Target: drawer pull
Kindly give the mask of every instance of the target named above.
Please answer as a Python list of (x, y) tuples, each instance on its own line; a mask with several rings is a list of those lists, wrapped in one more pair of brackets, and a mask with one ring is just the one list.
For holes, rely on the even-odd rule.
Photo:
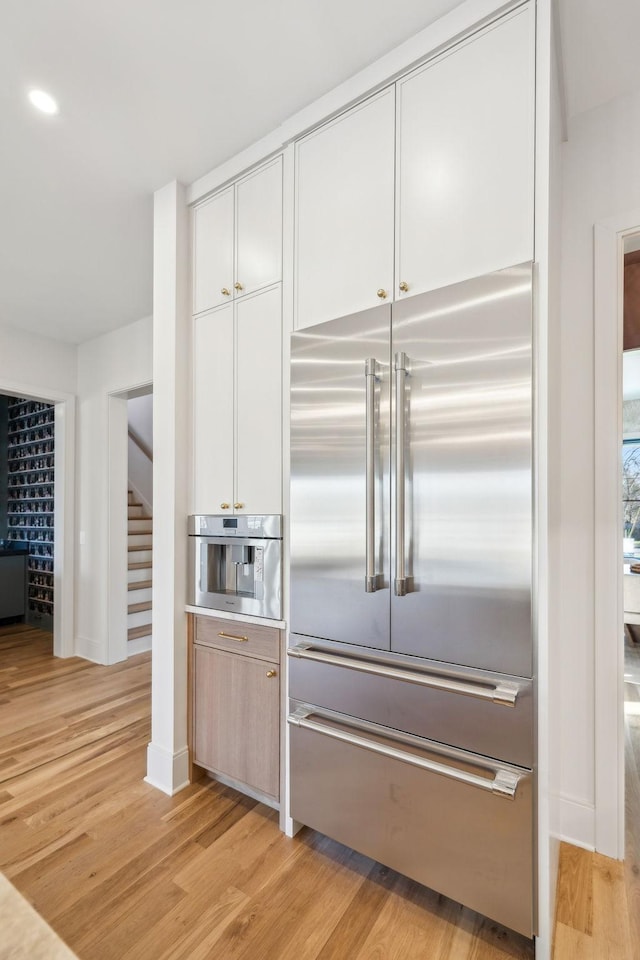
[(300, 644), (287, 650), (289, 656), (342, 667), (360, 672), (396, 679), (432, 688), (460, 694), (506, 706), (514, 707), (520, 690), (516, 684), (505, 681), (499, 681), (489, 686), (462, 681), (436, 674), (388, 666), (365, 660), (357, 660), (324, 652)]
[[(330, 727), (310, 718), (314, 711), (303, 707), (298, 709), (286, 719), (290, 725), (297, 726), (368, 751), (477, 788), (511, 800), (515, 798), (521, 775), (509, 769), (492, 770), (494, 777), (490, 779), (399, 749), (335, 727)], [(370, 728), (376, 733), (382, 733), (389, 738), (390, 731), (373, 724), (359, 721), (359, 727)], [(345, 722), (337, 714), (335, 718)]]
[(239, 642), (248, 642), (249, 638), (245, 636), (239, 636), (230, 634), (220, 631), (217, 636), (227, 639), (233, 640)]

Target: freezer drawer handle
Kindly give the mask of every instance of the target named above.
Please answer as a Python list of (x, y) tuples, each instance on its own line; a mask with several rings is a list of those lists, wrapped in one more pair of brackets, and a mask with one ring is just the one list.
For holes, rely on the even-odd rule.
[(408, 359), (405, 352), (397, 352), (394, 359), (395, 379), (395, 414), (396, 420), (395, 459), (395, 565), (394, 591), (396, 596), (405, 596), (407, 592), (407, 581), (405, 569), (405, 412), (405, 387), (408, 374)]
[(310, 718), (313, 711), (301, 707), (287, 718), (290, 725), (309, 730), (369, 751), (463, 783), (495, 794), (511, 800), (515, 798), (517, 789), (521, 778), (518, 774), (510, 770), (502, 769), (495, 771), (493, 780), (428, 759), (338, 728), (330, 727)]
[(520, 688), (516, 684), (505, 681), (498, 681), (492, 686), (484, 686), (438, 675), (386, 666), (371, 661), (350, 659), (321, 651), (300, 644), (288, 649), (288, 656), (338, 666), (356, 671), (400, 680), (432, 688), (460, 694), (506, 706), (515, 707)]
[(365, 362), (366, 396), (366, 526), (365, 561), (366, 570), (365, 581), (365, 592), (370, 593), (376, 592), (378, 584), (376, 569), (376, 535), (375, 512), (376, 482), (376, 423), (375, 400), (376, 383), (379, 379), (379, 365), (375, 359), (369, 358)]

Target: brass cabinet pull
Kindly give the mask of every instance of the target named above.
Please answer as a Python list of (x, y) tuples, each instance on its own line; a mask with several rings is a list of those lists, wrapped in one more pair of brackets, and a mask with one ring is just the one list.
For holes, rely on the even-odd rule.
[(377, 290), (377, 296), (381, 299), (386, 299), (387, 295), (387, 291), (385, 289), (381, 288)]
[(240, 502), (235, 502), (234, 504), (234, 508), (237, 509), (243, 509), (245, 505), (244, 503)]
[(229, 509), (230, 505), (228, 502), (222, 502), (220, 505), (221, 509)]
[(237, 282), (234, 285), (235, 290), (238, 291), (239, 291), (243, 290), (243, 286), (241, 283)]
[(272, 678), (277, 676), (277, 673), (275, 669), (270, 669), (272, 670), (267, 671), (266, 676), (268, 678)]
[(399, 290), (402, 292), (408, 292), (409, 288), (408, 284), (404, 281), (399, 282)]
[(241, 636), (233, 635), (220, 631), (218, 635), (223, 638), (232, 640), (240, 642), (248, 642), (249, 638), (245, 636)]
[(224, 287), (221, 290), (222, 295), (227, 296), (231, 296), (230, 291), (228, 288)]

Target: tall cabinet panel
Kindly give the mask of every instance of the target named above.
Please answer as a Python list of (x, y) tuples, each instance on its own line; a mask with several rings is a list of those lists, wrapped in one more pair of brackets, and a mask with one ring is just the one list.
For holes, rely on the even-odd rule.
[(533, 259), (534, 115), (534, 75), (533, 12), (525, 7), (457, 46), (398, 83), (398, 233), (397, 266), (398, 296), (411, 295)]
[(194, 212), (193, 269), (193, 313), (199, 313), (223, 303), (232, 295), (233, 281), (234, 191), (232, 186), (196, 208)]
[(282, 398), (282, 319), (281, 314), (283, 171), (283, 159), (279, 155), (193, 209), (194, 314), (193, 339), (194, 410), (193, 507), (194, 513), (280, 513), (282, 509)]
[(282, 508), (282, 401), (282, 354), (281, 329), (282, 325), (281, 292), (279, 285), (259, 295), (241, 300), (236, 306), (236, 497), (241, 506), (236, 510), (251, 513), (280, 513)]
[(248, 294), (279, 281), (282, 275), (282, 159), (279, 157), (270, 164), (240, 181), (236, 187), (236, 276), (234, 287), (236, 296)]
[(296, 252), (295, 273), (296, 327), (300, 328), (373, 306), (392, 294), (393, 282), (394, 206), (394, 92), (389, 88), (315, 131), (296, 145)]
[(234, 304), (194, 319), (193, 342), (194, 438), (194, 512), (206, 514), (232, 508), (234, 487), (233, 466), (234, 432), (233, 397), (234, 339)]

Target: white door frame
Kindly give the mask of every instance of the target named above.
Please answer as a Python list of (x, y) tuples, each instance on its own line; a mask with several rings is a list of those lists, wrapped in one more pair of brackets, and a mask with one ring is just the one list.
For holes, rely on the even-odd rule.
[(595, 224), (594, 236), (594, 556), (595, 700), (595, 846), (597, 851), (614, 858), (623, 859), (625, 847), (624, 730), (624, 679), (621, 466), (622, 426), (623, 278), (624, 238), (640, 232), (640, 209)]
[(55, 479), (54, 498), (54, 582), (53, 655), (59, 657), (69, 657), (75, 655), (74, 595), (75, 494), (75, 427), (76, 399), (74, 394), (39, 387), (15, 381), (0, 380), (0, 393), (32, 400), (54, 404), (55, 431), (54, 458)]
[(127, 508), (128, 472), (128, 421), (127, 400), (131, 397), (150, 391), (153, 381), (146, 381), (108, 395), (108, 546), (107, 577), (107, 617), (108, 621), (106, 663), (111, 664), (125, 660), (128, 656), (127, 618), (128, 595)]

